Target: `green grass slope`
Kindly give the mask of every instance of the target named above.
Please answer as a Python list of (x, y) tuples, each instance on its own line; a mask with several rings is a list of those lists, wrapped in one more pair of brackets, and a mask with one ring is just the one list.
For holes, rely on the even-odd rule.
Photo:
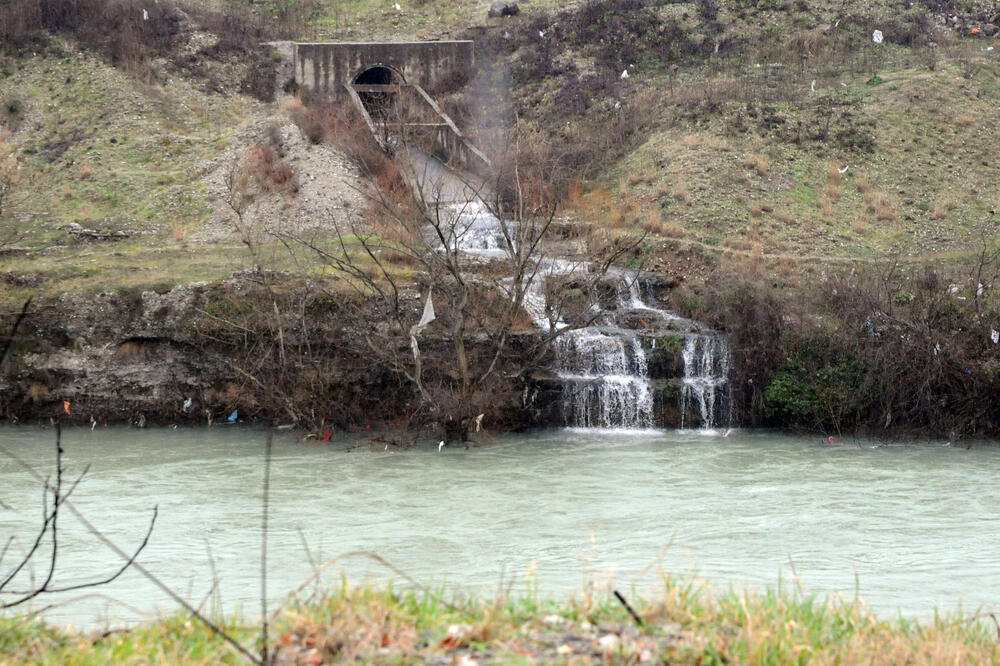
[[(0, 270), (7, 278), (6, 296), (17, 297), (40, 288), (46, 293), (90, 289), (168, 286), (182, 282), (221, 277), (234, 270), (233, 247), (192, 247), (187, 238), (208, 220), (213, 200), (202, 180), (206, 168), (229, 146), (236, 128), (256, 115), (258, 103), (245, 97), (213, 94), (177, 75), (160, 82), (143, 79), (111, 65), (66, 38), (54, 38), (35, 54), (6, 59), (0, 89), (5, 111), (3, 157), (18, 163), (17, 183), (5, 207), (5, 225), (17, 230), (9, 245), (30, 251), (11, 253), (0, 259)], [(108, 241), (90, 242), (76, 238), (73, 225), (112, 235)]]

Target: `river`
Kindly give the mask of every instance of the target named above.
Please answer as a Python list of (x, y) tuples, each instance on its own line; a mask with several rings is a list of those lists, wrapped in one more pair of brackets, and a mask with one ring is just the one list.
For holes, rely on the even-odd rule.
[[(382, 444), (358, 446), (336, 434), (332, 444), (301, 441), (290, 435), (277, 436), (273, 457), (269, 589), (280, 599), (312, 573), (304, 543), (317, 564), (344, 551), (372, 550), (424, 585), (492, 593), (503, 580), (523, 590), (535, 584), (542, 593), (579, 593), (585, 582), (656, 592), (658, 570), (701, 577), (717, 587), (791, 585), (795, 572), (808, 593), (854, 595), (856, 585), (869, 606), (886, 616), (930, 617), (934, 609), (971, 611), (1000, 602), (1000, 567), (996, 566), (1000, 495), (996, 480), (1000, 446), (980, 443), (968, 450), (934, 443), (883, 445), (848, 439), (829, 447), (823, 439), (743, 430), (725, 437), (690, 431), (619, 431), (553, 430), (498, 437), (469, 449), (426, 442), (410, 450), (384, 452)], [(69, 473), (92, 465), (71, 501), (126, 550), (141, 541), (153, 504), (161, 514), (141, 562), (186, 597), (200, 603), (212, 586), (214, 562), (222, 607), (253, 616), (258, 604), (259, 534), (264, 433), (247, 429), (149, 429), (70, 429), (63, 434)], [(125, 622), (176, 606), (132, 570), (93, 596), (47, 610), (48, 620), (83, 627)], [(0, 522), (0, 539), (18, 536), (17, 555), (39, 524), (41, 487), (5, 456), (0, 458)], [(115, 569), (116, 559), (67, 513), (60, 519), (59, 585), (99, 576)], [(54, 432), (48, 429), (2, 428), (0, 444), (46, 474), (53, 469)], [(370, 559), (349, 556), (329, 569), (324, 581), (401, 579)]]

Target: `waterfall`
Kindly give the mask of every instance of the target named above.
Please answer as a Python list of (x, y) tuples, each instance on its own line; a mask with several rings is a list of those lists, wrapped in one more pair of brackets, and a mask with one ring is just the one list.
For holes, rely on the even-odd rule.
[[(644, 298), (638, 273), (612, 267), (607, 276), (618, 278), (613, 303), (603, 304), (600, 296), (591, 294), (591, 311), (595, 323), (583, 328), (563, 331), (554, 341), (555, 377), (562, 386), (561, 408), (566, 426), (590, 428), (648, 428), (653, 426), (653, 391), (649, 379), (645, 343), (653, 348), (659, 334), (684, 335), (682, 354), (684, 369), (680, 393), (681, 427), (714, 428), (725, 403), (730, 356), (725, 338), (671, 312), (649, 305)], [(424, 237), (430, 247), (447, 247), (488, 261), (508, 257), (515, 228), (493, 215), (477, 194), (430, 158), (411, 150), (417, 166), (418, 181), (434, 185), (428, 200), (434, 201), (448, 235), (443, 239), (428, 227)], [(590, 264), (580, 260), (540, 258), (533, 280), (525, 288), (523, 308), (538, 329), (561, 331), (572, 324), (549, 312), (545, 282), (550, 276), (589, 272)], [(688, 425), (688, 411), (700, 413), (700, 423)], [(508, 291), (514, 279), (507, 277), (494, 284)]]
[[(494, 216), (479, 199), (457, 204), (441, 205), (438, 210), (446, 222), (440, 226), (448, 231), (449, 236), (446, 240), (449, 247), (463, 252), (493, 258), (503, 258), (507, 253), (511, 231), (509, 223), (504, 223)], [(429, 236), (428, 240), (433, 244), (440, 244), (440, 240)], [(508, 232), (505, 236), (505, 227)]]
[(562, 409), (565, 425), (584, 428), (599, 427), (647, 428), (652, 426), (652, 397), (647, 377), (646, 358), (638, 337), (619, 328), (605, 333), (594, 326), (567, 332), (555, 340), (556, 372), (563, 385)]
[(725, 392), (727, 387), (730, 361), (728, 346), (725, 337), (717, 332), (708, 333), (690, 333), (685, 338), (682, 354), (684, 366), (684, 375), (681, 388), (681, 428), (685, 427), (685, 422), (689, 409), (693, 406), (697, 406), (701, 421), (700, 426), (705, 429), (714, 429), (719, 423), (719, 413), (728, 403)]

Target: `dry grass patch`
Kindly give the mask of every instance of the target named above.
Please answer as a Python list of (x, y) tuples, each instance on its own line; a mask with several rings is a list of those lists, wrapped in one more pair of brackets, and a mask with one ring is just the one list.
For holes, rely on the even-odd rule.
[(937, 201), (932, 209), (931, 216), (931, 220), (940, 220), (946, 218), (951, 211), (958, 207), (958, 203), (956, 200), (948, 198)]
[(585, 189), (582, 183), (577, 179), (572, 179), (567, 186), (566, 205), (570, 207), (576, 207), (583, 197), (585, 193)]
[(840, 186), (843, 174), (841, 173), (837, 163), (831, 160), (827, 164), (826, 170), (827, 180), (827, 186), (839, 187)]
[(833, 204), (828, 195), (825, 193), (819, 196), (816, 201), (817, 207), (824, 218), (832, 218), (834, 211)]
[(831, 202), (835, 202), (839, 200), (843, 175), (835, 161), (828, 161), (826, 171), (826, 182), (824, 190), (825, 197)]
[(969, 127), (975, 124), (976, 120), (976, 117), (970, 114), (965, 113), (959, 115), (955, 117), (954, 121), (956, 126), (963, 128)]
[(778, 211), (773, 214), (773, 218), (778, 222), (782, 224), (789, 225), (793, 224), (797, 222), (797, 217), (792, 213), (787, 212), (783, 211)]
[(577, 217), (584, 221), (590, 221), (601, 220), (612, 214), (617, 206), (616, 198), (610, 190), (604, 187), (598, 186), (587, 192), (581, 194), (573, 200), (572, 207)]
[(732, 151), (732, 146), (723, 138), (714, 136), (709, 138), (706, 144), (711, 150), (719, 152), (728, 152)]
[(758, 176), (762, 177), (767, 174), (770, 163), (769, 158), (763, 155), (755, 153), (751, 153), (746, 156), (743, 161), (743, 166), (756, 172)]
[(648, 233), (670, 238), (681, 238), (684, 234), (683, 229), (675, 222), (669, 222), (663, 219), (662, 214), (657, 210), (653, 210), (647, 215), (642, 224), (643, 230)]
[(866, 213), (861, 213), (855, 220), (852, 225), (852, 231), (859, 236), (865, 236), (871, 231), (871, 223), (869, 218)]
[(695, 135), (688, 134), (684, 136), (681, 140), (682, 145), (690, 150), (693, 150), (697, 148), (701, 145), (701, 138)]
[(864, 194), (863, 199), (870, 212), (874, 214), (877, 220), (884, 221), (892, 221), (896, 219), (898, 214), (894, 204), (887, 195), (871, 190), (870, 190)]
[(628, 179), (628, 183), (630, 186), (634, 186), (642, 184), (652, 184), (655, 180), (655, 174), (645, 169), (632, 174)]

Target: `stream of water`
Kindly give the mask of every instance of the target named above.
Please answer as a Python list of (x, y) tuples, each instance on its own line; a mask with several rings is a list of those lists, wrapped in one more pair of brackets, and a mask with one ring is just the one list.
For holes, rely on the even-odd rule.
[[(681, 427), (711, 428), (732, 426), (728, 409), (729, 350), (723, 335), (659, 307), (643, 296), (643, 284), (639, 273), (613, 266), (606, 276), (618, 282), (616, 303), (602, 303), (595, 293), (589, 293), (593, 324), (566, 331), (554, 341), (555, 362), (552, 370), (562, 383), (563, 425), (584, 428), (648, 428), (658, 424), (653, 419), (653, 396), (649, 380), (646, 350), (638, 334), (625, 323), (631, 314), (639, 313), (642, 327), (653, 326), (658, 334), (682, 335), (684, 371), (680, 393)], [(503, 222), (492, 213), (479, 196), (439, 162), (414, 149), (409, 152), (415, 186), (424, 192), (424, 198), (438, 207), (434, 218), (442, 222), (444, 242), (450, 250), (481, 258), (501, 259), (513, 252), (514, 222)], [(540, 256), (535, 259), (537, 271), (526, 288), (523, 307), (536, 326), (544, 330), (558, 330), (569, 327), (563, 319), (552, 320), (547, 309), (546, 282), (553, 276), (585, 276), (593, 267), (584, 260)], [(437, 235), (429, 226), (425, 231), (429, 245), (444, 248)], [(495, 285), (509, 292), (511, 277)], [(689, 411), (698, 417), (690, 423), (684, 421)]]
[[(373, 550), (425, 585), (491, 593), (503, 580), (529, 590), (528, 571), (535, 571), (538, 589), (551, 594), (579, 592), (586, 580), (656, 593), (658, 568), (680, 574), (696, 574), (719, 586), (792, 585), (792, 562), (807, 592), (854, 595), (856, 575), (861, 595), (881, 614), (929, 617), (934, 608), (971, 610), (1000, 601), (1000, 580), (995, 541), (1000, 531), (1000, 490), (995, 483), (1000, 447), (984, 443), (965, 451), (933, 443), (881, 446), (851, 440), (826, 447), (822, 439), (736, 431), (726, 438), (689, 431), (610, 431), (569, 429), (503, 436), (468, 450), (446, 447), (439, 454), (435, 442), (398, 452), (370, 442), (304, 443), (290, 436), (277, 438), (272, 475), (269, 587), (278, 598), (297, 586), (312, 572), (304, 543), (317, 563), (349, 550)], [(223, 608), (254, 614), (257, 602), (263, 433), (237, 428), (138, 430), (114, 428), (66, 431), (64, 440), (70, 476), (89, 462), (91, 470), (73, 496), (74, 503), (115, 541), (127, 549), (141, 540), (154, 504), (161, 515), (141, 562), (185, 596), (199, 602), (211, 588), (213, 560)], [(84, 626), (133, 621), (144, 614), (177, 608), (137, 573), (129, 572), (95, 596), (50, 609), (48, 620)], [(18, 537), (4, 566), (23, 549), (38, 527), (40, 485), (5, 457), (0, 459), (0, 538)], [(116, 559), (68, 514), (61, 521), (57, 584), (96, 577), (116, 568)], [(46, 474), (52, 471), (54, 434), (33, 428), (2, 428), (0, 444)], [(324, 581), (378, 579), (392, 576), (373, 561), (350, 556), (329, 569)]]

